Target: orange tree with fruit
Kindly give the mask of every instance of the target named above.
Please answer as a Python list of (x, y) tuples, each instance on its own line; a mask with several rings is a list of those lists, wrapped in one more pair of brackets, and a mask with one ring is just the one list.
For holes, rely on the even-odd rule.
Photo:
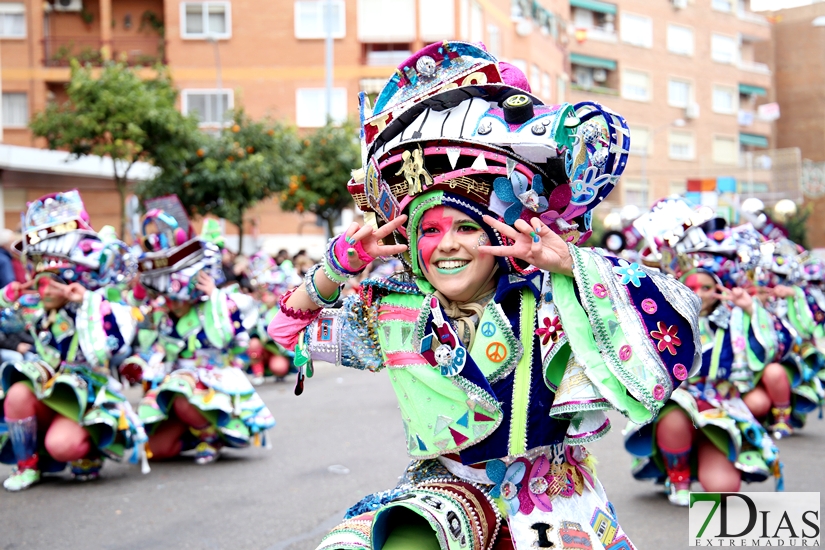
[(267, 119), (254, 121), (242, 109), (234, 111), (232, 121), (216, 135), (200, 132), (196, 146), (191, 148), (188, 154), (177, 163), (166, 165), (155, 179), (140, 184), (136, 190), (139, 197), (143, 199), (176, 193), (188, 214), (194, 217), (210, 214), (227, 220), (239, 228), (239, 249), (243, 250), (244, 222), (246, 212), (257, 203), (289, 188), (290, 176), (301, 170), (300, 141), (293, 126)]

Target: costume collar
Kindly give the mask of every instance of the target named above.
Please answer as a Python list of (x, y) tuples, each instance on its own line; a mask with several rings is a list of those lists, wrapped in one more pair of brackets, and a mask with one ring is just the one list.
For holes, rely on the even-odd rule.
[(508, 274), (503, 274), (499, 279), (494, 300), (500, 304), (506, 296), (515, 290), (519, 290), (526, 287), (532, 291), (538, 303), (541, 293), (543, 274), (541, 270), (537, 269), (531, 273), (526, 275)]

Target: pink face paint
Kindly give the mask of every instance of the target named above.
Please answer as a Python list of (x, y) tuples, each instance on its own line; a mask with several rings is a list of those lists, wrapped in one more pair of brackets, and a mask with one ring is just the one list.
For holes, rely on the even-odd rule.
[(438, 206), (427, 211), (422, 217), (420, 227), (417, 245), (419, 254), (419, 262), (423, 270), (428, 271), (428, 269), (431, 257), (443, 238), (452, 228), (453, 218), (444, 216), (444, 206)]

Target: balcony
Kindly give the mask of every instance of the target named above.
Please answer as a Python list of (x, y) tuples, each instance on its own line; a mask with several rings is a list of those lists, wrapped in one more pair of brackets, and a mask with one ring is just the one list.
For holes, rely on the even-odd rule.
[(767, 18), (761, 15), (750, 11), (746, 9), (742, 9), (740, 5), (740, 7), (737, 11), (737, 17), (740, 21), (756, 24), (762, 26), (769, 27), (770, 23), (768, 22)]
[(597, 94), (604, 95), (619, 96), (619, 90), (617, 89), (601, 86), (591, 85), (593, 86), (584, 85), (573, 82), (571, 85), (571, 90)]
[(739, 60), (737, 64), (739, 69), (744, 71), (753, 73), (758, 74), (770, 76), (771, 72), (770, 68), (767, 64), (751, 61)]
[(608, 43), (617, 43), (618, 41), (617, 34), (612, 24), (610, 25), (576, 28), (574, 34), (577, 41), (581, 43), (587, 40)]
[[(47, 67), (66, 67), (70, 65), (70, 60), (76, 58), (82, 64), (100, 65), (104, 60), (101, 50), (103, 43), (99, 38), (84, 36), (76, 37), (51, 37), (43, 40), (44, 48), (44, 57), (43, 64)], [(156, 36), (121, 38), (113, 38), (111, 46), (112, 60), (123, 61), (131, 66), (143, 65), (150, 66), (158, 62), (165, 63), (165, 50), (163, 38)]]

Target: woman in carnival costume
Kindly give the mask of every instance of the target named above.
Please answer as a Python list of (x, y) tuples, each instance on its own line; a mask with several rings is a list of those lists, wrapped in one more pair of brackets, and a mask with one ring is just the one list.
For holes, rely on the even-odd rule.
[[(12, 474), (3, 484), (8, 491), (20, 491), (39, 481), (41, 471), (61, 471), (69, 462), (74, 479), (86, 480), (98, 478), (103, 456), (118, 460), (130, 453), (135, 462), (144, 455), (145, 431), (122, 393), (120, 383), (111, 376), (110, 363), (113, 357), (128, 350), (135, 333), (136, 322), (132, 308), (118, 301), (118, 293), (110, 294), (107, 288), (126, 283), (135, 274), (135, 263), (122, 243), (113, 239), (101, 240), (91, 226), (79, 193), (73, 190), (45, 196), (30, 204), (24, 220), (24, 239), (14, 247), (29, 264), (33, 277), (27, 284), (12, 283), (0, 291), (0, 306), (14, 308), (34, 340), (37, 360), (0, 365), (0, 380), (5, 397), (3, 408), (8, 430), (8, 438), (0, 438), (0, 462), (17, 464)], [(144, 460), (144, 473), (149, 471)]]
[[(314, 266), (298, 289), (286, 296), (269, 332), (279, 343), (296, 349), (296, 363), (305, 368), (309, 357), (369, 371), (387, 370), (398, 398), (411, 463), (396, 489), (367, 497), (349, 511), (343, 524), (326, 536), (319, 548), (462, 549), (561, 547), (572, 539), (589, 548), (632, 548), (595, 474), (594, 461), (583, 445), (601, 437), (610, 426), (603, 411), (613, 407), (640, 424), (653, 419), (679, 380), (676, 374), (690, 371), (699, 357), (693, 330), (699, 301), (680, 283), (640, 266), (606, 258), (575, 245), (589, 235), (589, 211), (609, 193), (625, 165), (629, 139), (624, 119), (593, 103), (547, 106), (531, 94), (524, 74), (472, 44), (447, 42), (429, 46), (402, 64), (369, 110), (362, 99), (365, 166), (350, 185), (355, 201), (380, 227), (354, 225), (330, 243), (323, 265)], [(336, 309), (340, 287), (378, 256), (401, 253), (409, 269), (409, 275), (363, 282), (360, 296), (349, 297)]]
[(808, 414), (821, 405), (824, 395), (821, 378), (825, 361), (821, 327), (816, 318), (817, 304), (815, 295), (808, 289), (803, 265), (800, 260), (802, 248), (785, 238), (767, 244), (773, 250), (771, 254), (767, 254), (758, 280), (760, 291), (768, 309), (776, 317), (776, 332), (785, 350), (784, 355), (772, 366), (778, 370), (784, 370), (784, 379), (777, 381), (776, 385), (767, 384), (766, 390), (747, 401), (755, 415), (766, 422), (777, 438), (791, 436), (795, 428), (802, 428)]
[(177, 218), (169, 213), (182, 211), (170, 205), (169, 210), (151, 209), (143, 219), (143, 244), (146, 251), (139, 260), (140, 284), (133, 293), (136, 299), (154, 298), (153, 307), (139, 335), (140, 353), (128, 362), (130, 377), (142, 379), (147, 391), (137, 411), (148, 429), (150, 458), (168, 458), (195, 447), (195, 462), (205, 464), (216, 460), (223, 446), (242, 448), (253, 442), (261, 443), (266, 430), (275, 425), (272, 416), (244, 374), (238, 356), (248, 345), (247, 323), (254, 324), (255, 319), (245, 319), (234, 298), (241, 294), (216, 287), (223, 281), (220, 252), (214, 245), (192, 235), (188, 219), (181, 215)]
[[(772, 318), (762, 306), (734, 281), (733, 274), (752, 270), (759, 257), (758, 250), (753, 250), (755, 236), (746, 230), (734, 233), (725, 228), (724, 219), (714, 219), (701, 224), (693, 224), (683, 235), (681, 225), (658, 242), (672, 242), (680, 238), (674, 249), (667, 245), (655, 248), (666, 270), (681, 274), (681, 280), (702, 300), (699, 322), (703, 365), (694, 377), (681, 373), (682, 385), (676, 389), (654, 423), (643, 426), (629, 424), (625, 432), (625, 447), (634, 456), (633, 475), (638, 479), (652, 479), (665, 484), (670, 502), (678, 506), (688, 506), (691, 481), (697, 479), (706, 492), (737, 492), (742, 482), (763, 481), (773, 475), (777, 480), (777, 489), (781, 490), (781, 467), (776, 446), (749, 409), (741, 395), (754, 391), (758, 383), (769, 384), (785, 378), (784, 371), (776, 365), (766, 367), (775, 357), (777, 350)], [(670, 211), (684, 205), (681, 201), (664, 201), (654, 208)], [(670, 219), (682, 223), (679, 215), (672, 215)]]
[(265, 375), (275, 376), (276, 380), (283, 380), (290, 370), (294, 353), (286, 350), (270, 338), (266, 330), (278, 311), (278, 301), (284, 293), (300, 284), (301, 279), (295, 272), (290, 261), (284, 261), (280, 266), (269, 256), (261, 251), (250, 257), (245, 273), (246, 277), (259, 308), (257, 322), (252, 332), (249, 346), (247, 352), (250, 360), (249, 369), (253, 375), (252, 385), (262, 385)]

